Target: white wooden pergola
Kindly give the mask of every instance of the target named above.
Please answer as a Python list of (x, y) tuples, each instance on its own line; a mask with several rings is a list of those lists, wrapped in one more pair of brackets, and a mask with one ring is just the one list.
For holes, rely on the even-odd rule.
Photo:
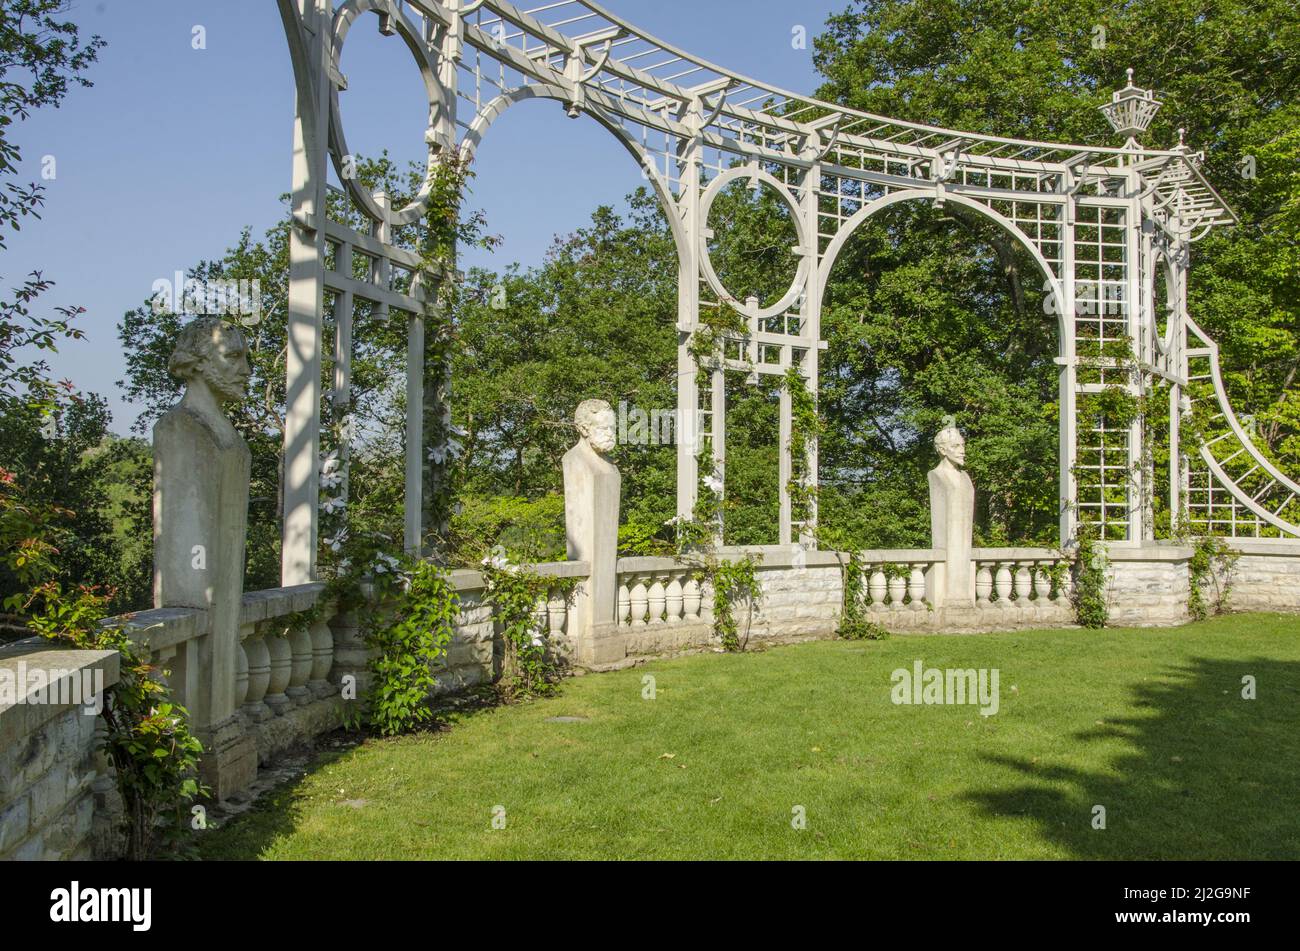
[[(1211, 402), (1212, 435), (1190, 456), (1172, 452), (1169, 510), (1186, 512), (1191, 527), (1249, 537), (1300, 536), (1300, 486), (1276, 469), (1252, 441), (1227, 402), (1214, 345), (1186, 312), (1189, 245), (1235, 218), (1200, 172), (1198, 155), (1185, 146), (1150, 150), (1137, 142), (1161, 104), (1130, 81), (1102, 110), (1126, 144), (1116, 147), (1066, 145), (974, 134), (885, 118), (809, 99), (723, 69), (661, 41), (590, 0), (564, 0), (524, 10), (500, 0), (278, 0), (288, 38), (297, 90), (294, 163), (285, 440), (283, 583), (313, 580), (317, 552), (323, 347), (334, 347), (334, 410), (347, 406), (352, 309), (359, 300), (409, 313), (406, 455), (406, 548), (421, 548), (424, 485), (437, 474), (424, 446), (424, 296), (394, 289), (393, 271), (419, 272), (421, 261), (391, 242), (392, 228), (421, 219), (428, 189), (403, 209), (367, 192), (342, 169), (349, 154), (338, 105), (348, 86), (338, 64), (349, 32), (366, 20), (406, 48), (420, 69), (429, 104), (427, 140), (431, 177), (437, 156), (454, 150), (469, 160), (495, 121), (513, 105), (528, 99), (555, 99), (570, 117), (589, 116), (610, 132), (640, 164), (666, 211), (679, 254), (678, 513), (692, 513), (701, 481), (693, 446), (706, 437), (717, 474), (725, 473), (725, 373), (782, 374), (796, 365), (811, 392), (817, 391), (822, 292), (838, 253), (858, 226), (886, 207), (909, 199), (963, 207), (1003, 227), (1034, 259), (1047, 282), (1059, 320), (1061, 538), (1071, 539), (1078, 519), (1097, 522), (1106, 537), (1138, 542), (1152, 536), (1140, 421), (1118, 432), (1078, 421), (1078, 396), (1115, 384), (1143, 394), (1167, 389), (1170, 437), (1176, 448), (1180, 422), (1198, 400)], [(710, 207), (721, 190), (736, 180), (771, 189), (788, 209), (797, 231), (798, 272), (782, 299), (766, 305), (732, 296), (716, 274), (708, 248)], [(742, 315), (748, 331), (725, 340), (701, 387), (689, 344), (704, 314), (727, 307)], [(786, 393), (781, 404), (780, 541), (787, 545), (804, 532), (792, 519), (789, 494), (791, 405)], [(360, 231), (328, 218), (329, 163), (369, 228)], [(335, 340), (323, 340), (326, 293), (333, 297)], [(1132, 340), (1135, 361), (1113, 359), (1113, 344)], [(370, 280), (358, 279), (352, 263), (359, 254), (370, 260)], [(1166, 300), (1154, 299), (1163, 272)], [(818, 471), (814, 446), (807, 471)]]

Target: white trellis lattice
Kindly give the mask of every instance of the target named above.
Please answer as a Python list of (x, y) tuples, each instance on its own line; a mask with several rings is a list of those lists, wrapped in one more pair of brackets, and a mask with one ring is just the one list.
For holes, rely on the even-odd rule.
[[(1188, 247), (1211, 229), (1236, 220), (1197, 168), (1200, 157), (1186, 147), (1147, 149), (1137, 142), (1161, 103), (1130, 81), (1102, 111), (1127, 141), (1123, 147), (1074, 146), (966, 133), (884, 118), (801, 97), (723, 69), (665, 43), (588, 0), (566, 0), (523, 10), (501, 0), (278, 0), (290, 44), (297, 86), (287, 374), (283, 572), (285, 584), (309, 580), (315, 573), (323, 306), (329, 290), (336, 306), (336, 393), (347, 392), (349, 310), (357, 299), (409, 312), (406, 526), (408, 550), (420, 545), (422, 484), (430, 475), (422, 446), (423, 329), (419, 297), (391, 289), (392, 269), (418, 270), (419, 262), (390, 243), (392, 229), (419, 219), (428, 194), (397, 210), (340, 172), (347, 195), (372, 226), (366, 234), (327, 218), (327, 163), (340, 169), (348, 153), (338, 104), (347, 87), (338, 62), (347, 35), (367, 15), (415, 57), (429, 102), (427, 141), (431, 173), (438, 153), (454, 149), (469, 160), (492, 125), (511, 105), (534, 98), (555, 99), (571, 117), (592, 117), (619, 140), (641, 166), (666, 210), (679, 255), (678, 512), (691, 513), (700, 481), (693, 446), (709, 435), (719, 469), (725, 463), (725, 373), (777, 373), (797, 365), (813, 393), (817, 391), (822, 289), (839, 252), (858, 225), (888, 206), (911, 199), (962, 206), (995, 222), (1022, 245), (1042, 270), (1059, 315), (1061, 536), (1071, 538), (1078, 518), (1100, 522), (1108, 537), (1141, 540), (1153, 531), (1142, 499), (1149, 488), (1140, 423), (1117, 432), (1078, 423), (1077, 396), (1119, 382), (1137, 395), (1168, 387), (1173, 444), (1191, 401), (1215, 398), (1221, 413), (1204, 424), (1206, 446), (1188, 460), (1172, 452), (1170, 511), (1184, 504), (1192, 522), (1256, 536), (1300, 534), (1300, 489), (1268, 463), (1228, 408), (1213, 346), (1185, 312)], [(786, 204), (797, 231), (798, 270), (788, 292), (771, 305), (733, 298), (716, 273), (709, 252), (708, 211), (721, 189), (737, 179), (770, 189)], [(730, 307), (744, 317), (748, 332), (727, 342), (708, 391), (700, 392), (689, 344), (704, 309)], [(781, 404), (781, 542), (798, 535), (788, 496), (790, 404)], [(1105, 343), (1133, 340), (1138, 370), (1114, 365), (1080, 381), (1080, 365), (1103, 363)], [(1166, 326), (1158, 329), (1153, 280), (1163, 269), (1168, 294)], [(356, 253), (373, 261), (368, 278), (346, 263)], [(698, 408), (709, 432), (695, 433)]]

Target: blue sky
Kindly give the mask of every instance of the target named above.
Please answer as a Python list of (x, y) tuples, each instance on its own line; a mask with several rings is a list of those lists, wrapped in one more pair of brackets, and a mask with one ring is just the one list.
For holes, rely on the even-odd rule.
[[(282, 28), (273, 0), (74, 0), (71, 15), (86, 35), (98, 33), (109, 42), (90, 74), (94, 89), (73, 89), (61, 109), (39, 111), (16, 131), (25, 182), (40, 178), (43, 156), (55, 157), (57, 177), (48, 183), (43, 220), (28, 223), (0, 255), (0, 281), (10, 288), (35, 269), (58, 285), (42, 300), (44, 308), (78, 304), (88, 311), (79, 319), (88, 339), (64, 345), (51, 361), (57, 376), (109, 398), (116, 431), (125, 432), (138, 412), (116, 393), (125, 369), (115, 330), (121, 314), (149, 298), (154, 281), (221, 254), (247, 226), (260, 235), (281, 213), (277, 198), (289, 188), (293, 84)], [(479, 151), (470, 206), (485, 210), (490, 231), (506, 239), (493, 255), (472, 254), (462, 263), (502, 268), (513, 261), (536, 265), (555, 235), (581, 227), (597, 204), (616, 203), (642, 181), (632, 158), (590, 119), (568, 120), (555, 102), (532, 102), (510, 111), (492, 130)], [(792, 30), (799, 24), (815, 37), (829, 14), (849, 6), (846, 0), (606, 0), (606, 7), (678, 46), (719, 64), (803, 94), (819, 85), (810, 50), (793, 49)], [(350, 85), (341, 106), (351, 150), (373, 155), (386, 146), (397, 159), (418, 158), (427, 109), (414, 63), (397, 38), (381, 38), (374, 29), (353, 29), (341, 63)], [(193, 49), (194, 26), (204, 27), (207, 49)]]

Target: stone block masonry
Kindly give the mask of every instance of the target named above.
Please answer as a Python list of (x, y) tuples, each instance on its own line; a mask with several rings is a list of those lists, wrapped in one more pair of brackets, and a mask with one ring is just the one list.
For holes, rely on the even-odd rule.
[[(30, 640), (0, 648), (0, 731), (0, 860), (61, 860), (93, 858), (94, 794), (92, 787), (99, 775), (96, 732), (103, 692), (118, 683), (119, 655), (112, 651), (52, 651), (45, 642)], [(83, 684), (92, 687), (93, 695), (82, 694)]]

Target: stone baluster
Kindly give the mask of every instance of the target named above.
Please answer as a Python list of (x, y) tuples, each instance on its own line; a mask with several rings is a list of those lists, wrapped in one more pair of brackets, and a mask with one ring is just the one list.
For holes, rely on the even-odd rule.
[(263, 639), (268, 652), (270, 677), (264, 702), (278, 715), (282, 715), (292, 706), (292, 702), (285, 692), (289, 686), (292, 674), (292, 651), (286, 630), (282, 627), (274, 627)]
[(638, 578), (631, 589), (630, 600), (632, 626), (644, 626), (646, 622), (647, 605), (648, 605), (647, 589), (644, 581)]
[(908, 582), (908, 588), (907, 593), (910, 600), (910, 607), (914, 610), (924, 610), (926, 606), (926, 583), (925, 564), (912, 564)]
[(871, 600), (871, 609), (878, 612), (886, 609), (887, 578), (881, 565), (875, 565), (871, 570), (867, 587)]
[(699, 622), (701, 613), (701, 588), (699, 582), (696, 578), (688, 576), (683, 586), (683, 608), (685, 620), (689, 622)]
[(1035, 600), (1042, 606), (1053, 601), (1053, 594), (1051, 584), (1051, 578), (1047, 562), (1035, 562), (1034, 567)]
[(568, 609), (568, 601), (561, 589), (557, 588), (550, 592), (550, 597), (547, 603), (550, 639), (554, 640), (565, 635), (567, 631)]
[(904, 607), (904, 599), (907, 592), (907, 576), (895, 570), (888, 579), (889, 606), (891, 610), (896, 610)]
[(235, 702), (237, 711), (246, 702), (249, 690), (249, 666), (245, 646), (241, 640), (240, 648), (236, 653), (236, 675)]
[(627, 583), (625, 581), (619, 584), (617, 600), (617, 624), (625, 626), (630, 624), (631, 594)]
[(533, 629), (536, 634), (546, 638), (550, 632), (549, 619), (548, 595), (544, 593), (538, 597), (533, 609)]
[(264, 632), (256, 629), (241, 642), (248, 672), (247, 692), (245, 700), (240, 709), (245, 716), (254, 722), (262, 722), (272, 718), (274, 714), (265, 702), (271, 677), (270, 656)]
[(997, 603), (999, 607), (1009, 607), (1011, 595), (1013, 590), (1013, 578), (1010, 568), (1006, 562), (998, 564), (995, 576), (995, 589), (998, 599)]
[(310, 633), (307, 627), (297, 626), (290, 630), (288, 638), (291, 654), (290, 679), (286, 694), (292, 702), (298, 705), (305, 705), (312, 701), (312, 694), (308, 684), (313, 664), (313, 647)]
[(1073, 589), (1073, 574), (1068, 565), (1062, 573), (1058, 589), (1058, 599), (1069, 599)]
[(653, 624), (663, 623), (666, 606), (666, 593), (663, 576), (654, 576), (647, 595), (649, 615), (648, 623)]
[(976, 600), (978, 605), (986, 606), (991, 603), (991, 598), (994, 587), (993, 574), (989, 563), (979, 563), (976, 575)]
[(1028, 564), (1022, 562), (1015, 566), (1014, 575), (1014, 592), (1017, 606), (1023, 608), (1029, 607), (1030, 603), (1033, 585), (1032, 575)]
[(666, 603), (667, 619), (670, 624), (680, 624), (682, 620), (684, 601), (682, 584), (679, 576), (674, 574), (669, 581), (666, 591)]
[(334, 634), (326, 620), (318, 619), (311, 626), (309, 632), (312, 650), (312, 661), (308, 684), (309, 691), (317, 698), (325, 698), (337, 692), (337, 687), (328, 681), (333, 666), (334, 654)]

